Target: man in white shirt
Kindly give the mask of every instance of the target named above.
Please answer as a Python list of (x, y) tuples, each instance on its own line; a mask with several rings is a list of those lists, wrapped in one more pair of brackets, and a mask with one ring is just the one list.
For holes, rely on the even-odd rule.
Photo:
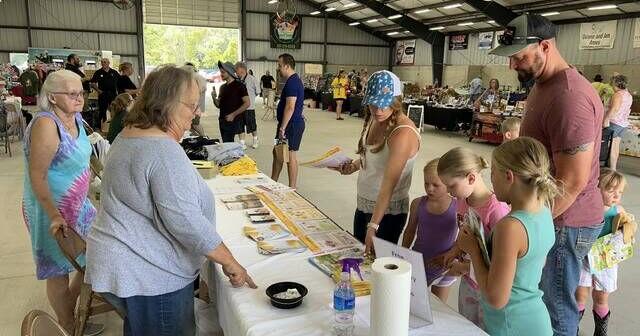
[(238, 135), (243, 148), (246, 148), (245, 139), (245, 133), (247, 134), (251, 133), (253, 136), (253, 141), (252, 148), (258, 148), (258, 137), (255, 113), (255, 99), (259, 94), (260, 88), (255, 77), (247, 73), (247, 67), (245, 63), (237, 62), (235, 68), (239, 79), (246, 87), (250, 100), (250, 106), (243, 114), (243, 121)]

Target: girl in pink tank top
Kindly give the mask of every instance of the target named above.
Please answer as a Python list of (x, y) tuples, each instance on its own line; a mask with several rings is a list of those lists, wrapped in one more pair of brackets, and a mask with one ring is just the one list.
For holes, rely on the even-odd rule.
[[(482, 170), (487, 169), (489, 166), (485, 159), (466, 148), (458, 147), (451, 150), (441, 157), (438, 166), (438, 173), (440, 178), (446, 186), (450, 194), (458, 199), (457, 210), (458, 225), (462, 225), (467, 219), (469, 215), (477, 216), (481, 221), (485, 232), (485, 237), (489, 237), (491, 231), (498, 221), (508, 214), (510, 209), (506, 203), (498, 201), (496, 197), (485, 183), (481, 175)], [(451, 250), (441, 256), (439, 262), (451, 269), (450, 274), (462, 275), (459, 292), (458, 309), (461, 314), (478, 326), (483, 328), (479, 288), (477, 284), (470, 276), (470, 261), (458, 247), (454, 246)]]

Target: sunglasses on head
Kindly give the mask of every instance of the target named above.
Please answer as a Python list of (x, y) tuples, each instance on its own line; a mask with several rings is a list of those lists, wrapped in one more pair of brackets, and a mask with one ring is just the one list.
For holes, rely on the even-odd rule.
[(535, 36), (526, 36), (528, 37), (515, 36), (516, 32), (516, 27), (506, 27), (504, 33), (499, 37), (498, 41), (500, 45), (509, 46), (515, 44), (527, 44), (539, 42), (545, 39)]

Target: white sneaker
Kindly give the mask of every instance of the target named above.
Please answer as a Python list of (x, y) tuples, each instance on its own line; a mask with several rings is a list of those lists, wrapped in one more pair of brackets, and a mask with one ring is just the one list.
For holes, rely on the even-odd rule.
[(245, 150), (247, 149), (247, 147), (245, 143), (240, 144), (242, 145), (242, 149)]
[(257, 149), (259, 147), (259, 143), (258, 142), (254, 142), (252, 145), (253, 150), (254, 149)]

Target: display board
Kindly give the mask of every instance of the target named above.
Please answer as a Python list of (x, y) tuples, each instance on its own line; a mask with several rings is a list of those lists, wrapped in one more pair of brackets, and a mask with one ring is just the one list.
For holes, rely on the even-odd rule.
[(302, 18), (298, 15), (293, 15), (289, 17), (282, 17), (277, 14), (272, 14), (269, 21), (270, 43), (271, 48), (286, 49), (301, 49), (301, 40)]
[(479, 32), (478, 47), (480, 49), (491, 49), (493, 45), (494, 32), (481, 32), (480, 34)]
[(408, 108), (408, 116), (414, 123), (417, 129), (421, 132), (423, 127), (424, 121), (424, 106), (422, 105), (409, 105)]

